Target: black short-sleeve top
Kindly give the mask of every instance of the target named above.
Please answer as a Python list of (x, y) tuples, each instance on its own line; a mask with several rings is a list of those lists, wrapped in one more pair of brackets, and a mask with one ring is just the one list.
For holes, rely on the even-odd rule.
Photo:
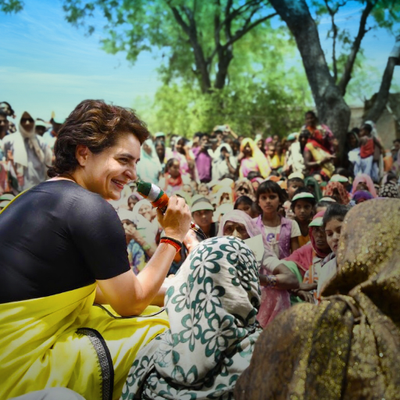
[(85, 189), (72, 181), (61, 180), (41, 183), (19, 196), (0, 215), (0, 303), (10, 302), (43, 297), (64, 292), (86, 286), (98, 280), (108, 279), (120, 275), (130, 269), (124, 230), (117, 213), (109, 203), (100, 196)]

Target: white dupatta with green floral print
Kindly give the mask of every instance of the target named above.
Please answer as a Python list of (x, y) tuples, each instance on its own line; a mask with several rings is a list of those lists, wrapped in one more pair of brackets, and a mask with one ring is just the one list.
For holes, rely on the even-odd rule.
[(257, 264), (253, 254), (242, 240), (232, 237), (220, 237), (209, 239), (201, 243), (190, 255), (183, 265), (166, 294), (166, 307), (170, 322), (170, 329), (158, 336), (138, 353), (127, 378), (121, 399), (232, 399), (234, 386), (239, 376), (249, 365), (255, 343), (261, 331), (256, 321), (256, 317), (260, 303), (260, 293)]

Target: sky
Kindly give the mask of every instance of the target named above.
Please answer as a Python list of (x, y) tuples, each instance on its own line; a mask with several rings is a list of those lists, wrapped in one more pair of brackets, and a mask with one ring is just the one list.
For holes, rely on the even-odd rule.
[[(102, 35), (101, 29), (96, 30), (92, 36), (85, 36), (84, 29), (74, 27), (66, 21), (61, 0), (25, 0), (24, 10), (19, 13), (8, 15), (0, 13), (1, 40), (0, 45), (0, 101), (9, 101), (18, 115), (27, 109), (34, 117), (49, 120), (52, 111), (60, 118), (66, 117), (69, 113), (80, 101), (90, 98), (102, 99), (121, 106), (139, 108), (145, 104), (150, 104), (160, 84), (156, 69), (160, 62), (159, 52), (151, 53), (147, 52), (141, 53), (134, 67), (127, 61), (124, 54), (111, 55), (102, 50), (100, 42)], [(394, 43), (394, 37), (382, 29), (378, 33), (372, 31), (367, 34), (362, 44), (369, 66), (373, 67), (373, 72), (368, 78), (368, 84), (378, 91), (381, 76)], [(339, 21), (340, 26), (347, 28), (355, 36), (358, 26), (355, 22), (360, 12), (359, 4), (353, 3), (344, 10)], [(326, 40), (326, 32), (330, 24), (329, 19), (325, 18), (319, 24), (321, 42), (324, 48), (330, 48), (330, 42)], [(400, 85), (400, 66), (395, 69), (393, 83)], [(101, 27), (104, 21), (99, 19), (96, 24)]]

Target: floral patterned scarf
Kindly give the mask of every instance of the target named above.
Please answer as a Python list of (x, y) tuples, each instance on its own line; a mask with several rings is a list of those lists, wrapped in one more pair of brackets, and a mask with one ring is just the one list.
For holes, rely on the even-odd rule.
[(166, 294), (166, 307), (170, 321), (170, 329), (158, 336), (139, 352), (128, 375), (121, 399), (203, 399), (210, 398), (233, 399), (233, 390), (240, 375), (249, 365), (255, 343), (262, 330), (255, 321), (260, 302), (260, 290), (258, 280), (257, 264), (253, 254), (242, 240), (230, 236), (208, 239), (200, 244), (185, 261)]

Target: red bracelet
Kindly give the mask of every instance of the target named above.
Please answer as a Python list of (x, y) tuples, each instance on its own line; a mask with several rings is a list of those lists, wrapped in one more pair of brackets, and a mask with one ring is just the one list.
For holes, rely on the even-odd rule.
[(179, 241), (174, 241), (168, 238), (161, 238), (160, 243), (165, 243), (173, 246), (176, 250), (176, 252), (179, 252), (181, 250), (182, 246), (177, 243)]

